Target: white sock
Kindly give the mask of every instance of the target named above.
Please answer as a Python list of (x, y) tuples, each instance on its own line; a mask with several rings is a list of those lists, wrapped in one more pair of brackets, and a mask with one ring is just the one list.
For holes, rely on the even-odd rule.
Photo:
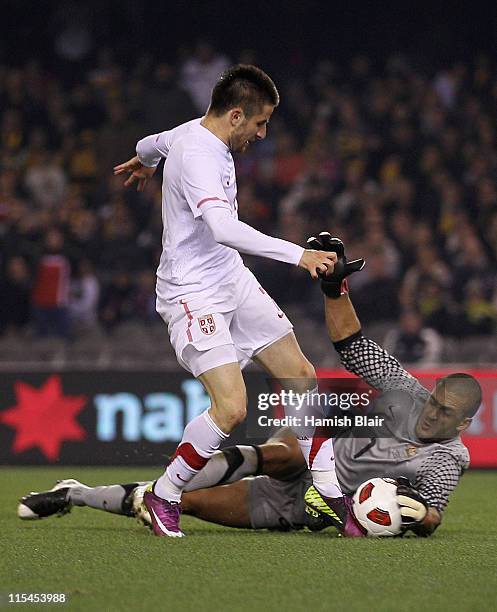
[(335, 470), (326, 471), (316, 470), (312, 469), (311, 472), (314, 486), (322, 495), (328, 498), (333, 498), (342, 497), (343, 495), (340, 485), (337, 478)]
[[(317, 490), (325, 497), (334, 498), (343, 496), (336, 473), (335, 463), (332, 438), (327, 438), (325, 432), (318, 427), (311, 435), (308, 431), (300, 432), (305, 435), (297, 435), (297, 441), (313, 478), (313, 483)], [(312, 398), (318, 394), (317, 386), (309, 392), (309, 406), (302, 406), (304, 414), (316, 414), (319, 409), (319, 402), (316, 397), (314, 402)]]
[(189, 481), (205, 466), (207, 462), (219, 447), (222, 441), (229, 436), (221, 431), (211, 418), (207, 410), (200, 415), (194, 418), (185, 428), (181, 442), (162, 476), (157, 480), (154, 486), (154, 491), (158, 496), (173, 502), (179, 502), (184, 488)]
[(312, 437), (307, 437), (296, 435), (298, 444), (306, 462), (306, 463), (309, 468), (309, 457), (312, 444)]

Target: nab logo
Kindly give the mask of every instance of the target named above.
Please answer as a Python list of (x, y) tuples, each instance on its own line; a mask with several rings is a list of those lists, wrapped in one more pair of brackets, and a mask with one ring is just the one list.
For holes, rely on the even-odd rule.
[(96, 436), (99, 441), (111, 442), (121, 437), (125, 441), (134, 441), (145, 440), (151, 442), (180, 442), (186, 424), (210, 406), (210, 400), (201, 383), (197, 380), (189, 379), (180, 384), (186, 400), (179, 395), (170, 392), (152, 393), (144, 395), (143, 399), (139, 396), (132, 393), (124, 392), (109, 394), (98, 394), (93, 398), (96, 409)]

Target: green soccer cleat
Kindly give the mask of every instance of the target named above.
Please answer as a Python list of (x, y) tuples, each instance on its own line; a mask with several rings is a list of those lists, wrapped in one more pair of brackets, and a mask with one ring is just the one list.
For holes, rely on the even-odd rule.
[(314, 485), (311, 485), (306, 492), (304, 498), (306, 505), (305, 511), (309, 516), (309, 521), (308, 526), (311, 531), (319, 531), (327, 527), (332, 526), (343, 532), (347, 511), (343, 498), (328, 498), (321, 495)]
[(306, 511), (309, 516), (307, 527), (312, 531), (319, 531), (331, 526), (335, 527), (344, 537), (364, 537), (367, 533), (358, 523), (353, 512), (353, 503), (351, 498), (347, 496), (336, 498), (329, 498), (322, 496), (312, 484), (307, 491), (304, 497), (306, 504)]

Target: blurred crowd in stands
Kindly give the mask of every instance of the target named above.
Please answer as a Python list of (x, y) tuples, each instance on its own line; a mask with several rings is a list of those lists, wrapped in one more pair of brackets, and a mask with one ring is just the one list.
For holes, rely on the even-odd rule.
[[(310, 234), (325, 230), (343, 238), (350, 257), (365, 256), (368, 266), (350, 282), (353, 299), (363, 323), (390, 322), (396, 327), (389, 340), (415, 362), (418, 350), (436, 350), (437, 337), (495, 334), (497, 324), (497, 67), (485, 56), (471, 63), (450, 65), (431, 74), (419, 70), (408, 58), (397, 56), (376, 67), (362, 55), (341, 66), (325, 59), (308, 70), (293, 73), (282, 66), (271, 71), (283, 98), (270, 123), (267, 139), (236, 159), (240, 218), (262, 231), (303, 245)], [(78, 68), (71, 76), (50, 72), (35, 58), (21, 66), (0, 66), (0, 334), (57, 335), (69, 339), (97, 326), (110, 332), (124, 320), (155, 321), (155, 270), (161, 248), (161, 170), (142, 194), (124, 189), (122, 178), (112, 176), (113, 166), (132, 157), (137, 140), (205, 113), (212, 84), (225, 67), (234, 61), (257, 61), (250, 52), (230, 59), (203, 42), (178, 62), (163, 63), (145, 55), (131, 65), (121, 65), (110, 49), (102, 49), (93, 67)], [(280, 304), (301, 304), (311, 316), (319, 317), (319, 290), (304, 271), (266, 260), (251, 258), (246, 260)]]

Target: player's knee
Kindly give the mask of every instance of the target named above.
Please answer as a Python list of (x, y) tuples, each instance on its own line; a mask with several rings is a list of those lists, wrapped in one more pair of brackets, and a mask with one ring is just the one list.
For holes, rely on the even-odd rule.
[(245, 388), (232, 397), (232, 404), (229, 408), (229, 414), (231, 418), (233, 423), (233, 427), (237, 426), (245, 420), (247, 413), (247, 396)]
[(238, 397), (231, 397), (219, 402), (211, 408), (211, 415), (224, 432), (228, 433), (245, 420), (247, 412), (247, 402), (246, 395), (243, 394)]
[(294, 374), (295, 378), (304, 379), (306, 380), (306, 384), (309, 385), (314, 386), (316, 379), (316, 372), (314, 366), (306, 359), (302, 359), (296, 367), (296, 373)]
[(306, 360), (305, 364), (303, 366), (304, 373), (304, 377), (307, 378), (312, 379), (315, 383), (316, 379), (316, 372), (314, 367), (310, 362)]
[(291, 452), (289, 447), (282, 439), (277, 441), (273, 441), (269, 443), (263, 444), (258, 448), (260, 448), (264, 466), (276, 464), (285, 464), (291, 459)]
[(247, 412), (246, 404), (241, 404), (232, 408), (226, 413), (226, 418), (230, 424), (232, 429), (243, 422), (246, 418)]
[(302, 453), (294, 436), (293, 439), (286, 439), (272, 440), (268, 443), (264, 444), (259, 447), (261, 452), (262, 460), (262, 469), (264, 474), (277, 478), (285, 479), (293, 476), (300, 471), (304, 467), (305, 463)]

